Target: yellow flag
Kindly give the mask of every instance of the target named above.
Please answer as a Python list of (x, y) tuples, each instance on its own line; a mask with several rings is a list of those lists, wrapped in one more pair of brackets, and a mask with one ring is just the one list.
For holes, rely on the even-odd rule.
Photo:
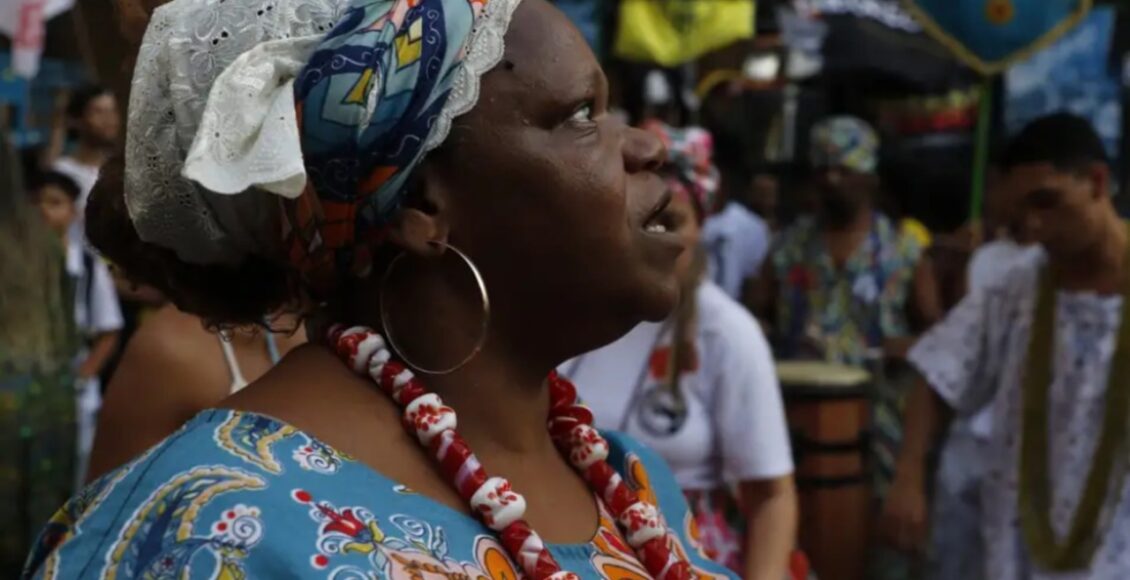
[(755, 31), (755, 0), (623, 0), (620, 9), (619, 27), (614, 50), (617, 56), (626, 60), (655, 63), (668, 67), (680, 65), (739, 40), (753, 38)]

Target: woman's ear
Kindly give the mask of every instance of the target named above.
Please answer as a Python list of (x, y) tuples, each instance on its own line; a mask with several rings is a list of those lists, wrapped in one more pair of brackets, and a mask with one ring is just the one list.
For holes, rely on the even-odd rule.
[(447, 201), (448, 189), (438, 174), (425, 162), (409, 180), (408, 191), (403, 206), (390, 226), (389, 233), (389, 241), (409, 252), (423, 256), (439, 256), (446, 246), (450, 231), (450, 217), (448, 213), (451, 206)]

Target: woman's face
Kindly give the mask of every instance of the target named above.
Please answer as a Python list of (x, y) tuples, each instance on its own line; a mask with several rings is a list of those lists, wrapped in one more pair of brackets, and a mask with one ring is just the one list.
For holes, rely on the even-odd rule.
[(661, 141), (645, 131), (630, 128), (609, 114), (607, 80), (582, 37), (558, 10), (543, 0), (524, 0), (518, 7), (507, 35), (505, 60), (483, 78), (482, 93), (476, 108), (458, 121), (443, 153), (430, 165), (446, 200), (451, 243), (466, 252), (478, 265), (491, 295), (493, 327), (510, 327), (511, 335), (534, 332), (568, 356), (615, 339), (641, 321), (666, 318), (679, 299), (675, 265), (684, 247), (679, 235), (655, 227), (671, 195), (656, 171), (666, 159)]

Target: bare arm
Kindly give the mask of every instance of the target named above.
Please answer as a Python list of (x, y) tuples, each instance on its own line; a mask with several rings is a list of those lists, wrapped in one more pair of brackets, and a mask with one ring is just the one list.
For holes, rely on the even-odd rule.
[(951, 420), (952, 411), (948, 406), (923, 379), (919, 380), (909, 395), (904, 420), (904, 435), (896, 467), (895, 478), (885, 502), (880, 520), (880, 533), (889, 544), (898, 549), (909, 552), (918, 552), (924, 548), (928, 529), (928, 506), (926, 494), (927, 460), (929, 453)]
[(769, 480), (742, 482), (740, 486), (741, 501), (747, 520), (746, 546), (743, 578), (750, 580), (780, 580), (787, 577), (790, 558), (796, 544), (798, 521), (797, 495), (792, 475)]
[(120, 333), (115, 331), (99, 334), (93, 342), (89, 354), (80, 366), (78, 372), (79, 379), (88, 379), (99, 375), (115, 352), (118, 346)]
[(914, 274), (913, 285), (912, 319), (916, 324), (918, 331), (927, 330), (943, 318), (943, 310), (940, 290), (933, 261), (929, 256), (923, 255), (917, 266)]

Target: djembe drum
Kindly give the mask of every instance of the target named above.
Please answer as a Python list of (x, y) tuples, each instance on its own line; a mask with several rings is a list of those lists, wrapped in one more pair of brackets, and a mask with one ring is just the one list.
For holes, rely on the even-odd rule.
[(778, 362), (777, 371), (785, 400), (795, 462), (800, 511), (800, 546), (807, 554), (818, 577), (822, 580), (860, 580), (864, 576), (870, 533), (870, 490), (865, 461), (870, 417), (868, 398), (871, 375), (863, 369), (814, 361)]

